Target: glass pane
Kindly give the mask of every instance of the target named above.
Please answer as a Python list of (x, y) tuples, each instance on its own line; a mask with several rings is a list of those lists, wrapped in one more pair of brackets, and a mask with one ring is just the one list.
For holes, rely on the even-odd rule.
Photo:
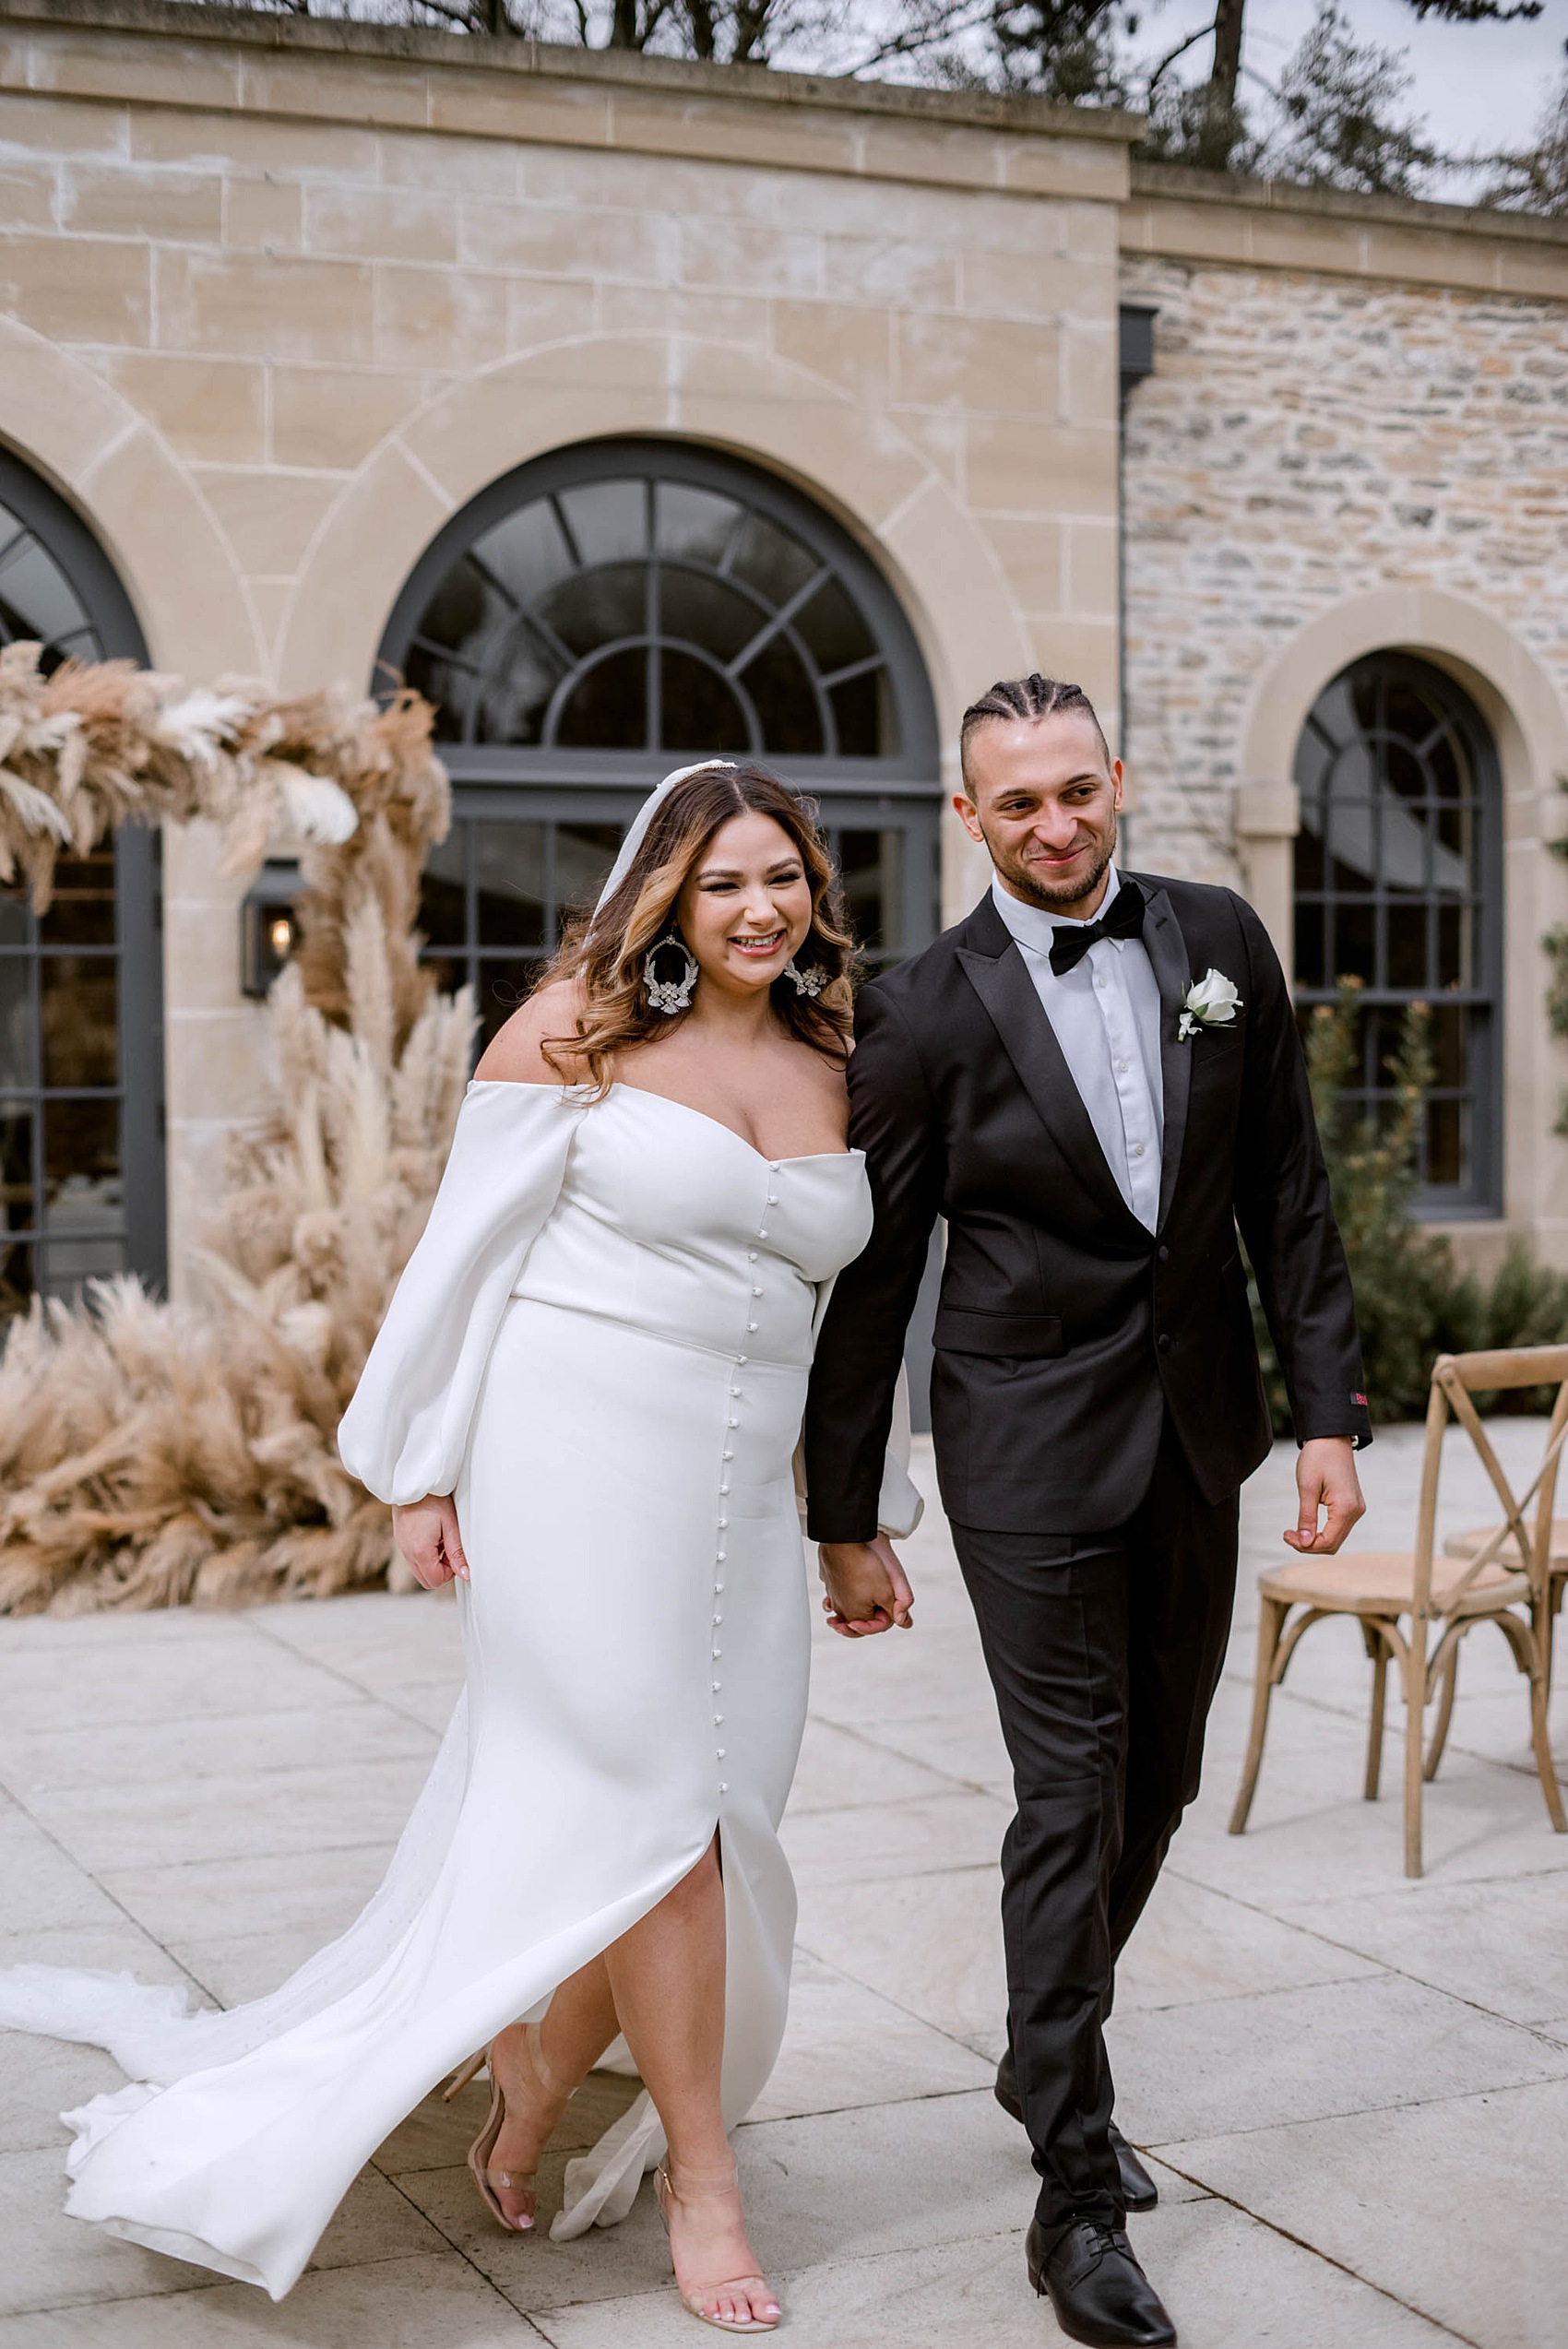
[(1372, 889), (1375, 866), (1371, 803), (1363, 801), (1345, 801), (1336, 796), (1330, 808), (1326, 832), (1332, 886), (1348, 893)]
[(1468, 1103), (1459, 1098), (1430, 1099), (1426, 1106), (1426, 1155), (1425, 1180), (1429, 1184), (1457, 1186), (1466, 1180), (1467, 1167)]
[(560, 500), (562, 511), (586, 566), (645, 557), (647, 552), (647, 491), (646, 481), (637, 478), (600, 481), (564, 492)]
[(656, 491), (657, 542), (661, 554), (717, 565), (734, 529), (742, 510), (734, 499), (683, 483), (662, 482)]
[(1298, 904), (1295, 912), (1295, 977), (1298, 984), (1313, 989), (1326, 985), (1324, 942), (1324, 908), (1319, 904)]
[(554, 740), (563, 746), (612, 749), (641, 749), (647, 746), (647, 654), (641, 647), (628, 647), (600, 661), (576, 681), (559, 715)]
[(1312, 818), (1315, 815), (1320, 822), (1322, 813), (1302, 808), (1302, 829), (1298, 833), (1294, 845), (1294, 884), (1297, 891), (1318, 890), (1324, 886), (1324, 861), (1322, 839)]
[(1431, 886), (1431, 825), (1425, 813), (1408, 805), (1390, 791), (1382, 791), (1377, 814), (1382, 875), (1385, 885), (1411, 891), (1424, 891)]
[(457, 955), (427, 955), (421, 956), (422, 964), (431, 971), (436, 987), (443, 993), (451, 994), (467, 982), (469, 975), (466, 961)]
[(1427, 774), (1424, 765), (1408, 743), (1396, 738), (1387, 738), (1380, 745), (1382, 776), (1388, 786), (1405, 799), (1419, 801), (1423, 801), (1427, 793)]
[(545, 967), (542, 956), (510, 959), (488, 959), (480, 965), (477, 991), (480, 1018), (479, 1049), (482, 1050), (529, 994)]
[(0, 1228), (12, 1231), (32, 1228), (35, 1219), (32, 1169), (33, 1115), (30, 1109), (16, 1106), (0, 1108)]
[(1386, 908), (1386, 975), (1385, 985), (1420, 991), (1429, 985), (1427, 953), (1427, 908), (1425, 904), (1393, 903)]
[(811, 682), (801, 659), (784, 636), (776, 637), (742, 673), (741, 682), (755, 706), (766, 751), (779, 756), (821, 754), (825, 747), (821, 720)]
[(39, 957), (44, 1085), (53, 1087), (113, 1086), (118, 1081), (117, 974), (114, 957), (53, 955)]
[(556, 896), (560, 915), (591, 909), (619, 850), (625, 828), (619, 823), (559, 824), (556, 830)]
[(1468, 988), (1473, 984), (1472, 946), (1476, 928), (1473, 908), (1450, 902), (1440, 903), (1437, 913), (1438, 954), (1437, 985), (1440, 989)]
[(25, 894), (19, 889), (0, 890), (0, 946), (27, 944), (30, 941), (29, 912)]
[(542, 944), (545, 935), (545, 827), (541, 822), (488, 821), (474, 824), (476, 895), (478, 934), (480, 944), (510, 946)]
[(1369, 983), (1374, 979), (1374, 952), (1373, 907), (1369, 905), (1341, 905), (1336, 911), (1335, 922), (1334, 972), (1335, 978), (1356, 977)]
[(552, 592), (540, 608), (540, 615), (573, 653), (583, 657), (604, 645), (646, 634), (647, 567), (640, 563), (617, 564), (575, 575)]
[(751, 746), (745, 715), (729, 682), (719, 672), (690, 654), (668, 649), (660, 654), (661, 694), (661, 746), (668, 750), (691, 751), (699, 754), (746, 752)]
[[(0, 1317), (25, 1311), (34, 1291), (35, 1281), (34, 1251), (30, 1245), (0, 1241)], [(0, 606), (0, 624), (3, 624), (3, 606)]]
[(113, 945), (115, 939), (115, 858), (113, 841), (107, 841), (84, 859), (62, 860), (57, 867), (53, 898), (48, 911), (39, 919), (39, 937), (43, 943)]
[(468, 825), (457, 820), (446, 839), (430, 850), (421, 882), (419, 924), (430, 944), (437, 946), (461, 946), (466, 938), (466, 854)]
[(783, 604), (822, 567), (817, 557), (796, 538), (758, 514), (751, 514), (743, 527), (730, 567), (731, 574), (757, 589), (774, 608)]
[[(24, 534), (0, 562), (0, 635), (33, 638), (49, 645), (89, 628), (85, 611), (53, 557), (30, 534)], [(2, 528), (0, 540), (11, 537), (10, 528)]]
[(721, 663), (728, 663), (769, 623), (754, 602), (723, 580), (673, 567), (660, 572), (660, 629), (664, 635), (705, 649)]
[(902, 870), (903, 834), (896, 829), (850, 829), (837, 833), (837, 848), (849, 925), (857, 943), (869, 952), (889, 949), (897, 953), (903, 944)]
[(38, 1083), (37, 1047), (32, 987), (33, 964), (30, 955), (0, 953), (0, 1086), (29, 1087)]
[(808, 600), (791, 623), (806, 645), (819, 670), (826, 674), (873, 656), (876, 646), (864, 619), (842, 585), (830, 577)]
[(48, 1240), (43, 1260), (46, 1289), (59, 1295), (90, 1275), (105, 1276), (125, 1269), (124, 1198), (120, 1176), (118, 1105), (112, 1101), (50, 1102), (44, 1109), (44, 1229)]
[(479, 540), (474, 551), (483, 566), (519, 606), (529, 607), (576, 567), (549, 499), (540, 499), (508, 516)]
[(873, 757), (893, 753), (897, 749), (891, 691), (885, 670), (878, 668), (830, 689), (828, 698), (834, 714), (839, 754), (849, 757)]
[(1468, 1082), (1468, 1051), (1470, 1014), (1464, 1006), (1439, 1004), (1432, 1008), (1429, 1034), (1436, 1086), (1440, 1087), (1465, 1087)]
[(1450, 727), (1446, 729), (1427, 749), (1426, 759), (1432, 790), (1441, 798), (1451, 801), (1470, 798), (1474, 793), (1475, 782), (1466, 747)]

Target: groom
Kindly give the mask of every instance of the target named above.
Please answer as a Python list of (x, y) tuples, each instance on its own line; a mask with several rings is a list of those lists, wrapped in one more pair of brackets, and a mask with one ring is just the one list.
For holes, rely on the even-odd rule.
[(948, 1222), (932, 1394), (937, 1476), (998, 1702), (1018, 1801), (1003, 1854), (1009, 2044), (995, 2093), (1027, 2129), (1041, 2186), (1027, 2247), (1029, 2276), (1072, 2339), (1091, 2343), (1171, 2343), (1176, 2333), (1130, 2248), (1123, 2216), (1156, 2201), (1154, 2183), (1117, 2130), (1102, 2032), (1119, 1957), (1199, 1780), (1205, 1721), (1222, 1667), (1235, 1588), (1239, 1490), (1271, 1442), (1237, 1233), (1244, 1240), (1285, 1376), (1298, 1442), (1299, 1551), (1334, 1552), (1363, 1510), (1352, 1451), (1371, 1439), (1351, 1295), (1285, 978), (1256, 914), (1229, 889), (1119, 872), (1113, 860), (1123, 777), (1083, 691), (1037, 675), (997, 684), (964, 715), (959, 817), (994, 866), (992, 889), (964, 921), (861, 994), (850, 1076), (852, 1143), (865, 1149), (877, 1212), (873, 1240), (836, 1285), (816, 1352), (804, 1425), (809, 1513), (836, 1630), (864, 1632), (907, 1618), (909, 1587), (877, 1524), (877, 1494), (902, 1347), (937, 1216)]

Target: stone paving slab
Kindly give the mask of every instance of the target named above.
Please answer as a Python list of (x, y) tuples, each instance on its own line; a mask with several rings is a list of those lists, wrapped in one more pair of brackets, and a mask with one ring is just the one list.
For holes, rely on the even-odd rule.
[[(1205, 1784), (1124, 1965), (1111, 2035), (1123, 2123), (1154, 2154), (1163, 2203), (1135, 2232), (1191, 2349), (1565, 2348), (1561, 2180), (1568, 2165), (1568, 1839), (1552, 1835), (1530, 1766), (1524, 1691), (1495, 1633), (1467, 1643), (1450, 1752), (1426, 1802), (1428, 1875), (1403, 1880), (1398, 1797), (1402, 1708), (1390, 1697), (1382, 1802), (1360, 1800), (1370, 1673), (1352, 1628), (1317, 1626), (1276, 1700), (1253, 1824), (1240, 1840), (1225, 1833), (1250, 1709), (1257, 1575), (1293, 1518), (1293, 1447), (1280, 1446), (1246, 1492), (1236, 1632), (1210, 1727)], [(779, 2069), (739, 2141), (757, 2234), (802, 2349), (1006, 2349), (1061, 2337), (1023, 2279), (1022, 2231), (1033, 2196), (1026, 2144), (989, 2094), (1003, 2024), (997, 1855), (1008, 1815), (1006, 1762), (961, 1583), (936, 1509), (908, 1547), (918, 1629), (863, 1644), (817, 1635), (812, 1720), (786, 1838), (802, 1892), (796, 1999)], [(128, 1966), (225, 2002), (262, 1989), (348, 1922), (376, 1880), (461, 1681), (456, 1612), (445, 1596), (373, 1596), (255, 1610), (0, 1622), (0, 1958)], [(670, 2285), (662, 2232), (646, 2192), (624, 2224), (566, 2246), (507, 2237), (488, 2224), (461, 2164), (484, 2096), (422, 2106), (379, 2151), (286, 2304), (112, 2240), (63, 2217), (59, 2110), (116, 2078), (96, 2051), (0, 2037), (0, 2349), (216, 2349), (269, 2341), (339, 2349), (470, 2349), (545, 2340), (563, 2349), (649, 2349), (697, 2338)], [(1420, 1431), (1385, 1430), (1365, 1461), (1369, 1548), (1408, 1540)], [(548, 2213), (568, 2154), (624, 2105), (635, 2084), (599, 2075), (576, 2098), (540, 2177)], [(1492, 1514), (1485, 1479), (1456, 1452), (1443, 1522), (1457, 1528)], [(1493, 1423), (1511, 1468), (1539, 1451), (1533, 1425)], [(1568, 1674), (1555, 1694), (1551, 1732), (1568, 1773)]]

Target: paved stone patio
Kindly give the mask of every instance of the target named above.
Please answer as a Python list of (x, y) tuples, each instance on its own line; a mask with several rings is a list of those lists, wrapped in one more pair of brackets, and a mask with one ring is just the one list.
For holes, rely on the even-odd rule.
[[(1466, 1652), (1451, 1750), (1428, 1800), (1426, 1879), (1403, 1880), (1397, 1795), (1402, 1708), (1391, 1702), (1384, 1801), (1360, 1799), (1369, 1670), (1353, 1630), (1324, 1624), (1309, 1635), (1277, 1706), (1251, 1831), (1226, 1837), (1251, 1691), (1255, 1575), (1293, 1518), (1292, 1450), (1282, 1446), (1247, 1490), (1237, 1638), (1211, 1730), (1206, 1783), (1123, 1969), (1112, 2036), (1123, 2126), (1156, 2154), (1163, 2201), (1135, 2236), (1191, 2349), (1562, 2348), (1568, 2340), (1568, 1839), (1551, 1835), (1528, 1756), (1525, 1696), (1501, 1639), (1483, 1631)], [(939, 1517), (909, 1546), (919, 1631), (854, 1646), (820, 1634), (811, 1726), (787, 1834), (802, 1892), (793, 2018), (779, 2070), (739, 2142), (757, 2245), (785, 2296), (799, 2349), (1004, 2349), (1061, 2338), (1022, 2273), (1032, 2177), (1022, 2138), (988, 2093), (1003, 2013), (995, 1854), (1008, 1813), (1006, 1768), (973, 1630)], [(346, 1921), (373, 1887), (425, 1769), (458, 1678), (454, 1617), (445, 1598), (370, 1596), (232, 1615), (184, 1614), (0, 1623), (0, 1957), (129, 1967), (231, 2001), (261, 1991)], [(481, 2349), (543, 2340), (565, 2349), (657, 2349), (698, 2338), (673, 2295), (648, 2194), (623, 2227), (566, 2246), (505, 2236), (487, 2221), (459, 2165), (482, 2092), (414, 2114), (361, 2177), (286, 2304), (110, 2239), (61, 2215), (61, 2108), (119, 2079), (97, 2051), (0, 2036), (0, 2349), (215, 2349), (261, 2340), (342, 2349)], [(1386, 1432), (1365, 1462), (1372, 1543), (1408, 1537), (1420, 1432)], [(544, 2173), (548, 2203), (565, 2156), (626, 2100), (627, 2083), (598, 2078), (580, 2093)], [(1486, 1491), (1456, 1450), (1447, 1524), (1485, 1521)], [(1536, 1430), (1503, 1423), (1509, 1462), (1528, 1458)], [(1568, 1695), (1560, 1691), (1553, 1730), (1568, 1775)]]

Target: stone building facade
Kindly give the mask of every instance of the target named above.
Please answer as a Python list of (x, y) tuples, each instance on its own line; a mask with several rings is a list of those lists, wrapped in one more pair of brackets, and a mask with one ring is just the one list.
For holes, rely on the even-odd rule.
[[(523, 972), (642, 789), (683, 751), (752, 743), (820, 796), (874, 951), (909, 951), (977, 894), (975, 861), (946, 810), (960, 710), (994, 675), (1037, 666), (1082, 679), (1128, 754), (1136, 859), (1245, 886), (1291, 956), (1301, 741), (1324, 690), (1356, 662), (1386, 653), (1455, 681), (1473, 772), (1462, 824), (1502, 825), (1502, 861), (1431, 867), (1428, 883), (1490, 890), (1505, 961), (1481, 1022), (1501, 1103), (1494, 1169), (1459, 1211), (1474, 1247), (1518, 1233), (1568, 1259), (1563, 1145), (1550, 1135), (1562, 1057), (1545, 1033), (1538, 931), (1568, 910), (1563, 870), (1543, 853), (1568, 752), (1563, 626), (1568, 239), (1559, 228), (1167, 181), (1129, 167), (1129, 117), (115, 0), (0, 0), (0, 502), (26, 540), (31, 587), (0, 551), (0, 635), (48, 634), (50, 562), (85, 617), (77, 648), (130, 651), (195, 681), (261, 671), (287, 690), (403, 672), (442, 696), (462, 836), (431, 885), (432, 955), (485, 988)], [(121, 1024), (160, 1025), (165, 1143), (112, 1172), (170, 1238), (173, 1280), (222, 1136), (257, 1097), (263, 1025), (243, 985), (240, 904), (203, 837), (167, 837), (158, 872), (121, 851)], [(92, 1265), (45, 1230), (62, 1185), (92, 1186), (50, 1156), (53, 1095), (22, 1040), (0, 1072), (0, 1123), (30, 1120), (34, 1258), (48, 1286)], [(56, 947), (0, 908), (0, 984), (43, 988), (65, 969)], [(1153, 374), (1127, 382), (1118, 331), (1127, 305), (1156, 310)]]

